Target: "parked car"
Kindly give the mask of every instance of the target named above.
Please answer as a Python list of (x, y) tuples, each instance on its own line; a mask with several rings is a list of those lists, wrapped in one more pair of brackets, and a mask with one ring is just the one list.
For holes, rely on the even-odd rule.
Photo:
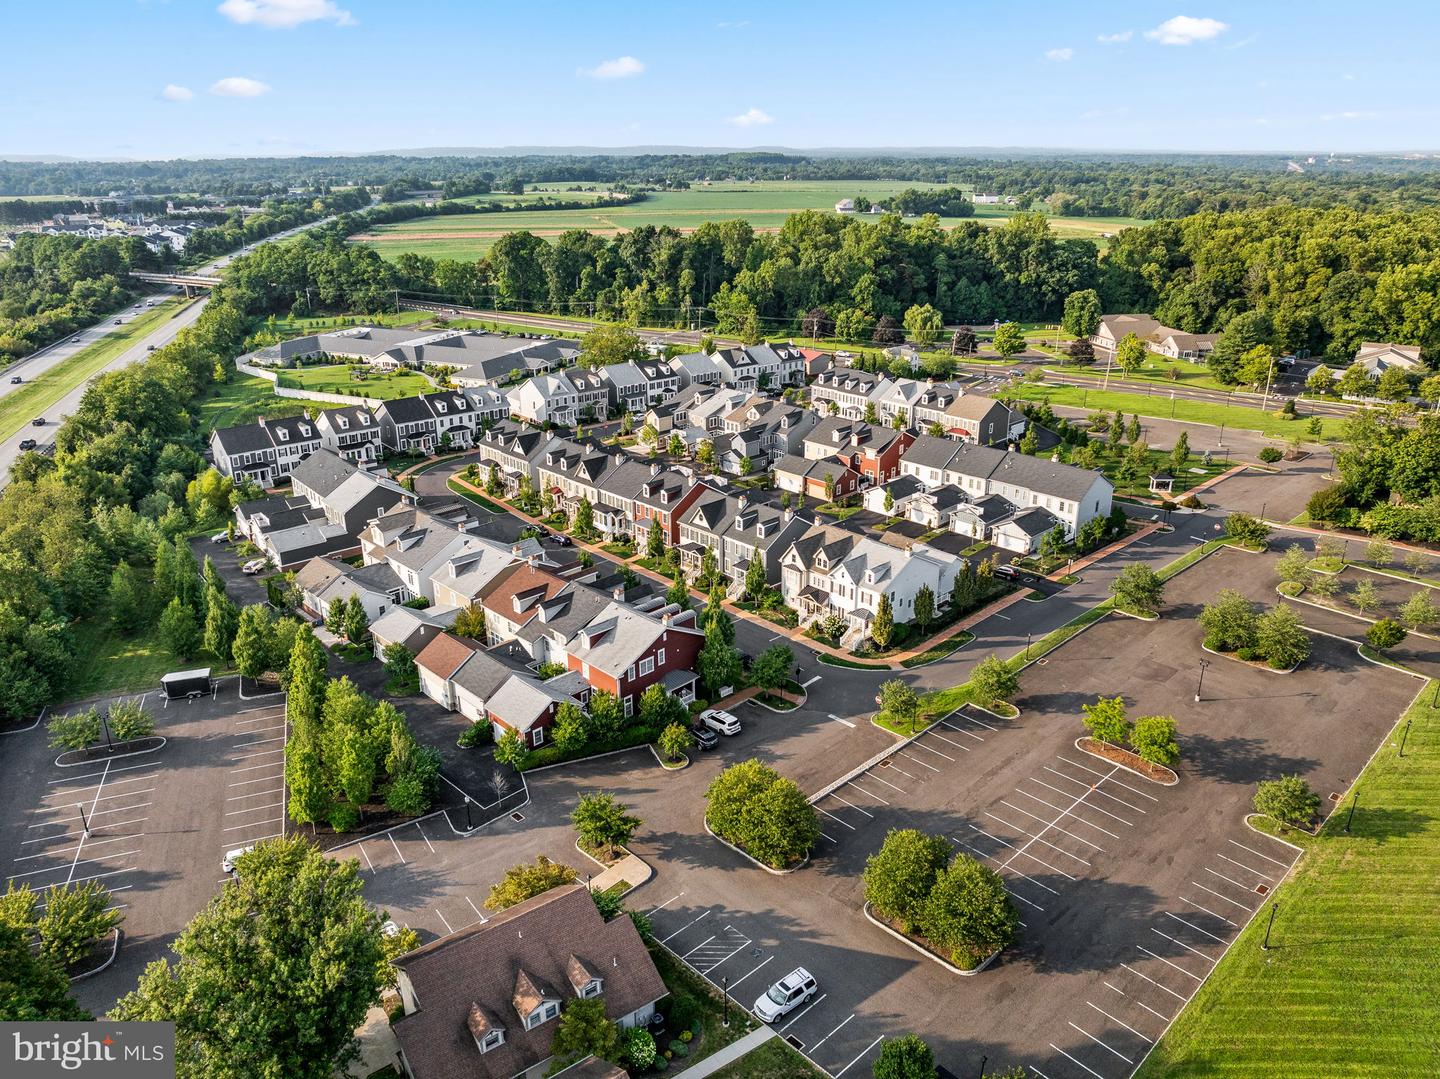
[(386, 920), (382, 926), (382, 934), (388, 938), (395, 938), (399, 936), (401, 932), (400, 926), (393, 920)]
[(998, 576), (1013, 580), (1021, 578), (1021, 571), (1009, 563), (996, 566), (994, 572)]
[(796, 969), (775, 983), (760, 996), (753, 1007), (755, 1014), (765, 1023), (773, 1023), (814, 997), (818, 989), (817, 981), (803, 966)]
[(570, 537), (558, 534), (551, 536), (557, 546), (564, 547), (568, 547), (573, 545), (573, 541)]
[(223, 531), (212, 536), (210, 542), (218, 544), (222, 544), (230, 542), (230, 538), (228, 532), (223, 532)]
[(22, 451), (34, 450), (37, 446), (36, 440), (32, 438), (27, 438), (21, 440), (18, 444), (18, 448)]
[(738, 735), (742, 729), (740, 721), (731, 714), (722, 709), (709, 709), (701, 713), (700, 718), (701, 723), (719, 733), (729, 736)]
[(703, 751), (707, 751), (716, 747), (718, 743), (718, 737), (714, 730), (702, 723), (698, 723), (689, 730), (698, 747)]
[(46, 425), (46, 420), (42, 417), (37, 417), (31, 420), (32, 426), (38, 427), (42, 427)]
[(11, 377), (10, 381), (12, 385), (17, 384), (22, 384), (24, 380), (22, 376), (17, 375)]
[(243, 573), (249, 575), (256, 575), (264, 571), (268, 564), (267, 558), (256, 558), (245, 563), (242, 568)]
[(240, 856), (254, 849), (254, 844), (245, 846), (228, 851), (225, 855), (222, 861), (222, 870), (227, 874), (235, 873), (235, 863)]

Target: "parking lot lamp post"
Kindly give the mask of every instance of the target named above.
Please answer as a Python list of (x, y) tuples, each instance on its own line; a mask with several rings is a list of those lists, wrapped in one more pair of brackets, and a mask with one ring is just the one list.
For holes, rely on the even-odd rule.
[[(1400, 743), (1398, 756), (1402, 758), (1406, 741), (1410, 727), (1411, 721), (1407, 719), (1404, 729), (1402, 732), (1402, 738)], [(1437, 695), (1440, 695), (1440, 682), (1437, 682)]]
[(1028, 663), (1030, 650), (1032, 641), (1032, 634), (1027, 631), (1027, 642), (1024, 656), (1027, 663)]
[(75, 805), (81, 817), (84, 837), (88, 838), (90, 834), (90, 827), (83, 803), (76, 803)]
[(986, 1067), (988, 1063), (988, 1055), (982, 1054), (982, 1062), (980, 1068), (979, 1079), (984, 1079)]
[(108, 723), (109, 709), (101, 713), (100, 716), (102, 727), (106, 740), (108, 752), (113, 752), (113, 741)]
[(464, 798), (465, 809), (466, 813), (466, 831), (472, 830), (473, 826), (471, 820), (471, 808), (472, 800), (468, 794)]
[(1199, 677), (1197, 681), (1197, 687), (1194, 698), (1195, 703), (1199, 703), (1201, 699), (1201, 689), (1203, 685), (1203, 678), (1205, 671), (1210, 664), (1207, 660), (1201, 659), (1199, 662)]
[(1278, 903), (1272, 903), (1271, 913), (1264, 940), (1262, 944), (1262, 950), (1269, 950), (1270, 946), (1270, 937), (1273, 924), (1278, 907)]
[(729, 1027), (729, 1007), (728, 984), (728, 976), (722, 976), (722, 993), (724, 1001), (723, 1026)]
[(1352, 802), (1347, 816), (1347, 820), (1344, 829), (1345, 834), (1349, 834), (1351, 830), (1351, 825), (1358, 800), (1358, 788), (1352, 796)]

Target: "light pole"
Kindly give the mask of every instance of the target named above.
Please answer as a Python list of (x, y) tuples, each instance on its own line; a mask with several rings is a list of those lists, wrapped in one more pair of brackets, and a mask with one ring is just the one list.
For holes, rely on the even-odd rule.
[(468, 833), (473, 827), (471, 817), (471, 809), (472, 799), (468, 794), (464, 796), (464, 801), (466, 816), (466, 829)]
[[(1399, 748), (1398, 756), (1403, 758), (1404, 749), (1410, 727), (1411, 721), (1407, 719), (1402, 735), (1402, 739)], [(1440, 694), (1440, 684), (1437, 684), (1437, 694)]]
[(1199, 674), (1194, 699), (1195, 703), (1199, 703), (1201, 699), (1201, 689), (1203, 685), (1203, 679), (1205, 671), (1210, 664), (1208, 660), (1202, 659), (1199, 662)]
[(1352, 796), (1352, 801), (1344, 828), (1344, 833), (1349, 834), (1351, 830), (1351, 825), (1358, 800), (1358, 788)]
[(1267, 924), (1267, 928), (1264, 940), (1262, 944), (1262, 950), (1269, 950), (1270, 946), (1270, 937), (1273, 924), (1278, 907), (1278, 903), (1273, 903), (1269, 920)]
[(1031, 646), (1032, 636), (1030, 632), (1027, 632), (1027, 642), (1025, 652), (1025, 661), (1028, 662), (1030, 648)]
[(728, 976), (722, 976), (722, 993), (724, 1000), (723, 1025), (729, 1027), (729, 1007), (728, 984)]
[(108, 709), (100, 714), (102, 729), (106, 739), (107, 751), (113, 753), (113, 742), (108, 722), (109, 711)]
[(76, 803), (75, 806), (81, 817), (83, 834), (85, 838), (89, 838), (90, 834), (90, 827), (83, 803)]

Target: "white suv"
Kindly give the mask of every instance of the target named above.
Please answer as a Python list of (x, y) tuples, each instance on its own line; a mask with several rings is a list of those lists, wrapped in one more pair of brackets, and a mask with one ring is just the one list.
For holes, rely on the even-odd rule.
[(817, 992), (818, 985), (814, 977), (805, 968), (800, 967), (773, 984), (756, 1002), (753, 1008), (756, 1015), (765, 1023), (773, 1023), (799, 1006), (811, 1000)]
[(739, 720), (733, 715), (722, 709), (710, 709), (701, 713), (700, 722), (721, 734), (729, 736), (738, 735), (742, 728)]

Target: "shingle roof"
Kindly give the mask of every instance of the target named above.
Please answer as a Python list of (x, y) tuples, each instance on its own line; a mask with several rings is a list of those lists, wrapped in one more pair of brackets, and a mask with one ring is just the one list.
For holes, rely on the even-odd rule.
[[(526, 1031), (515, 1010), (516, 1001), (527, 1002), (550, 986), (568, 986), (567, 968), (573, 955), (603, 974), (602, 998), (608, 1018), (619, 1019), (664, 996), (667, 991), (630, 918), (621, 917), (605, 923), (583, 884), (553, 889), (490, 918), (487, 922), (439, 939), (396, 960), (413, 987), (421, 1007), (393, 1025), (415, 1079), (449, 1079), (460, 1076), (509, 1079), (548, 1058), (557, 1023), (553, 1020)], [(506, 1029), (503, 1044), (483, 1054), (478, 1051), (470, 1026), (473, 1004)], [(558, 999), (573, 999), (576, 993), (563, 989)], [(529, 984), (522, 991), (521, 972)]]
[(308, 455), (296, 465), (292, 472), (292, 482), (301, 483), (321, 497), (327, 497), (340, 487), (344, 482), (361, 471), (357, 466), (330, 450), (321, 448)]
[(471, 658), (478, 646), (472, 642), (460, 638), (449, 633), (442, 633), (431, 640), (416, 657), (417, 666), (443, 679), (448, 679)]

